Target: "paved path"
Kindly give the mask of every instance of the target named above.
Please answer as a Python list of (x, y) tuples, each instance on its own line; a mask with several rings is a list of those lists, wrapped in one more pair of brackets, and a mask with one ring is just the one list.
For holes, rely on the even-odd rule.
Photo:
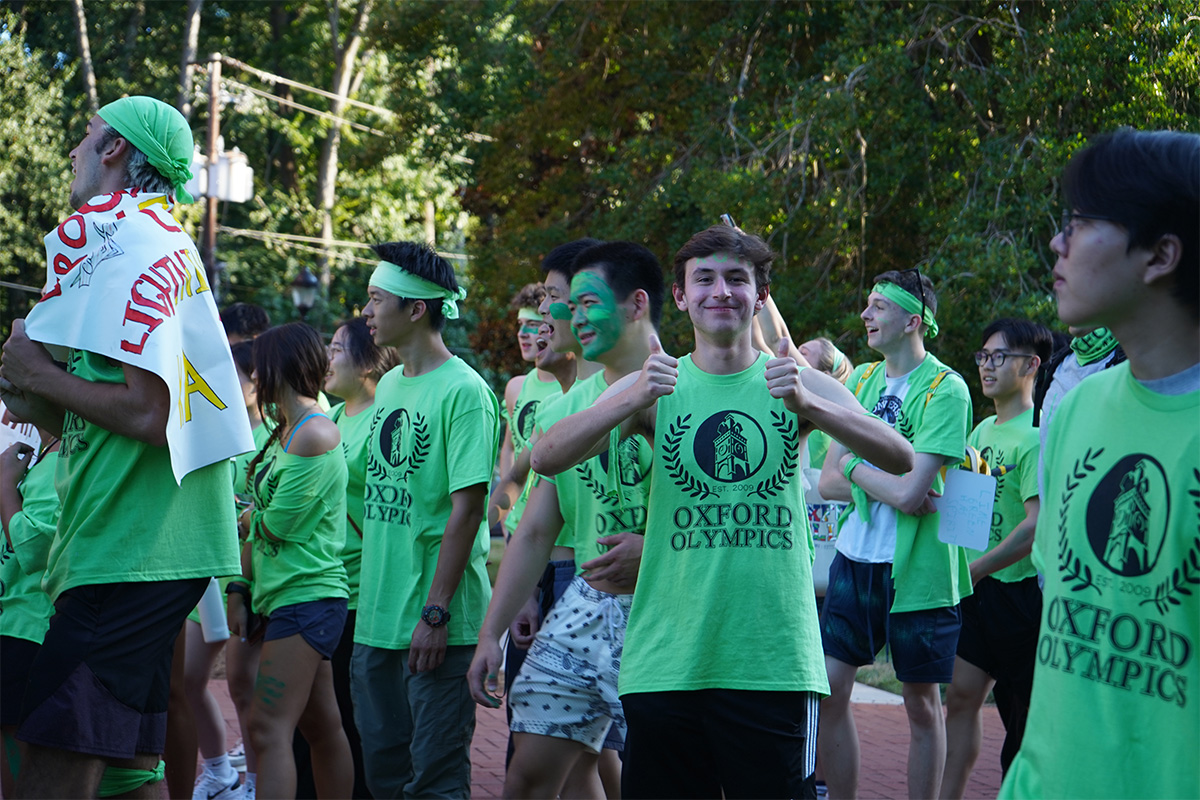
[[(901, 799), (906, 797), (906, 763), (909, 733), (905, 712), (898, 696), (858, 684), (855, 689), (853, 710), (861, 742), (862, 766), (859, 795), (866, 800), (877, 798)], [(481, 800), (500, 797), (504, 778), (504, 757), (508, 733), (503, 709), (490, 710), (478, 706), (476, 731), (472, 747), (472, 797)], [(1003, 728), (994, 706), (987, 706), (984, 711), (982, 752), (968, 785), (967, 798), (995, 798), (1000, 782), (999, 752), (1003, 739)], [(226, 722), (228, 744), (231, 748), (238, 738), (236, 717), (224, 680), (215, 679), (209, 684), (220, 705)]]

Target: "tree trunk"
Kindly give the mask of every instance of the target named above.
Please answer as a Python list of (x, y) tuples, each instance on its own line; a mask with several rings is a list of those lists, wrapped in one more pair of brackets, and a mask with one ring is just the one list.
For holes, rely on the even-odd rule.
[[(341, 128), (339, 123), (331, 122), (328, 134), (322, 146), (318, 168), (317, 193), (321, 216), (321, 252), (316, 259), (322, 287), (328, 288), (331, 276), (329, 254), (333, 239), (332, 212), (335, 198)], [(338, 99), (331, 101), (330, 115), (341, 116), (350, 90), (355, 65), (373, 0), (360, 0), (355, 13), (353, 22), (343, 42), (339, 41), (337, 3), (330, 3), (330, 20), (332, 37), (334, 45), (335, 67), (332, 90)]]
[(90, 109), (94, 113), (99, 110), (99, 103), (94, 70), (91, 57), (86, 17), (82, 0), (72, 0), (77, 32), (77, 37), (80, 53), (84, 83)]
[(192, 113), (193, 65), (198, 47), (198, 39), (200, 27), (200, 14), (203, 0), (188, 0), (187, 13), (187, 20), (185, 26), (185, 40), (180, 63), (180, 92), (177, 106), (186, 119), (190, 119)]

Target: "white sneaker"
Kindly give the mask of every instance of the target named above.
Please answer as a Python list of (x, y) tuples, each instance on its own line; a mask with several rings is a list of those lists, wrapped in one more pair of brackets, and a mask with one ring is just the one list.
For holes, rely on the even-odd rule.
[(203, 770), (194, 785), (192, 800), (241, 800), (243, 794), (240, 780), (235, 771), (231, 783), (218, 778), (206, 770)]
[(231, 749), (227, 753), (230, 765), (240, 772), (244, 772), (246, 760), (244, 743), (240, 738), (236, 745)]

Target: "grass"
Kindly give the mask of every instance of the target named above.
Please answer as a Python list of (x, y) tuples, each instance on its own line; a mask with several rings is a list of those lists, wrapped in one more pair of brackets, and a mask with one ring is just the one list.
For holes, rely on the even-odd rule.
[(902, 693), (902, 684), (897, 678), (893, 667), (890, 661), (880, 659), (874, 664), (859, 668), (856, 678), (858, 682), (898, 695)]

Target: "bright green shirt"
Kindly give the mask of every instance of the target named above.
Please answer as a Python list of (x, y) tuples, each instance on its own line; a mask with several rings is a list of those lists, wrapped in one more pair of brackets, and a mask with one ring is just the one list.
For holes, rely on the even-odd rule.
[[(49, 553), (44, 587), (53, 600), (65, 589), (99, 583), (159, 581), (240, 574), (233, 495), (228, 462), (224, 460), (193, 471), (176, 484), (167, 447), (159, 447), (112, 433), (69, 411), (65, 415), (55, 483), (62, 507), (56, 538)], [(124, 382), (122, 365), (85, 351), (71, 350), (67, 370), (86, 380), (103, 383)]]
[(1200, 654), (1200, 391), (1172, 396), (1157, 394), (1135, 382), (1127, 362), (1088, 378), (1066, 395), (1050, 425), (1044, 456), (1046, 488), (1034, 543), (1033, 561), (1045, 575), (1043, 610), (1030, 709), (1022, 746), (1002, 785), (1000, 797), (1195, 798), (1200, 788)]
[[(509, 431), (513, 446), (514, 460), (530, 446), (535, 430), (538, 426), (536, 421), (538, 409), (544, 401), (562, 396), (561, 386), (556, 379), (548, 382), (539, 379), (535, 368), (527, 374), (514, 405), (512, 417), (509, 421)], [(533, 474), (531, 469), (522, 490), (505, 519), (505, 526), (510, 534), (516, 530), (528, 499)]]
[[(407, 650), (427, 600), (452, 507), (451, 494), (476, 485), (490, 484), (499, 440), (500, 403), (481, 377), (461, 359), (454, 357), (432, 371), (416, 377), (404, 377), (401, 366), (390, 371), (379, 381), (368, 444), (360, 596), (355, 633), (355, 643), (396, 650)], [(491, 593), (486, 567), (490, 541), (484, 512), (474, 536), (466, 568), (450, 604), (447, 631), (449, 645), (475, 644)]]
[[(606, 451), (556, 476), (543, 478), (555, 484), (562, 518), (575, 531), (573, 544), (577, 574), (582, 573), (582, 565), (603, 552), (597, 538), (625, 532), (644, 533), (646, 520), (646, 497), (652, 456), (651, 449), (643, 437), (636, 435), (620, 440), (617, 463), (610, 471), (610, 452)], [(546, 409), (547, 419), (539, 419), (539, 425), (547, 429), (557, 421), (590, 407), (607, 387), (602, 370), (577, 384), (551, 407)]]
[(42, 588), (42, 579), (50, 546), (55, 534), (59, 516), (59, 501), (54, 484), (55, 467), (58, 456), (56, 451), (47, 454), (28, 470), (18, 487), (22, 500), (22, 509), (10, 518), (8, 531), (12, 546), (6, 541), (0, 543), (0, 635), (41, 643), (49, 626), (49, 620), (54, 611), (50, 598)]
[(752, 366), (731, 376), (703, 373), (687, 355), (679, 360), (679, 379), (674, 392), (657, 400), (655, 444), (646, 539), (627, 631), (620, 677), (620, 694), (717, 688), (762, 691), (810, 691), (829, 694), (811, 577), (814, 552), (802, 489), (800, 428), (796, 416), (770, 395), (763, 375), (768, 356), (761, 353)]
[(257, 465), (253, 488), (255, 507), (250, 520), (251, 563), (253, 575), (253, 611), (269, 616), (275, 609), (312, 600), (348, 597), (347, 577), (340, 555), (345, 538), (346, 492), (347, 471), (343, 452), (339, 447), (318, 456), (304, 457), (285, 452), (281, 442), (275, 441), (268, 449), (262, 461)]
[[(984, 551), (966, 550), (970, 561), (991, 550), (1012, 532), (1013, 528), (1026, 517), (1024, 501), (1038, 496), (1037, 468), (1040, 445), (1039, 430), (1033, 427), (1033, 410), (1031, 408), (1004, 423), (997, 424), (995, 414), (981, 422), (968, 437), (968, 444), (980, 451), (981, 456), (993, 471), (1003, 466), (1006, 473), (997, 477), (997, 481), (988, 546)], [(1038, 574), (1029, 555), (1019, 561), (992, 574), (991, 577), (1002, 582), (1016, 582)]]
[(347, 511), (345, 544), (341, 556), (347, 572), (350, 591), (349, 608), (355, 610), (358, 606), (362, 553), (362, 529), (363, 525), (367, 447), (373, 415), (374, 404), (352, 416), (345, 414), (345, 403), (335, 406), (330, 415), (339, 428), (349, 476), (347, 485), (346, 498)]
[[(861, 405), (887, 421), (894, 421), (894, 428), (912, 444), (915, 452), (940, 456), (952, 463), (963, 459), (971, 417), (969, 392), (962, 378), (950, 370), (930, 394), (928, 389), (939, 374), (949, 369), (932, 354), (928, 355), (909, 375), (907, 392), (899, 408), (881, 408), (877, 406), (885, 387), (886, 364), (880, 361), (860, 387), (860, 378), (873, 364), (860, 365), (852, 374), (845, 385), (854, 389)], [(938, 541), (939, 512), (917, 518), (896, 510), (896, 539), (892, 571), (895, 589), (892, 613), (954, 606), (973, 592), (966, 549)], [(944, 488), (944, 480), (939, 472), (930, 487), (938, 493)]]

